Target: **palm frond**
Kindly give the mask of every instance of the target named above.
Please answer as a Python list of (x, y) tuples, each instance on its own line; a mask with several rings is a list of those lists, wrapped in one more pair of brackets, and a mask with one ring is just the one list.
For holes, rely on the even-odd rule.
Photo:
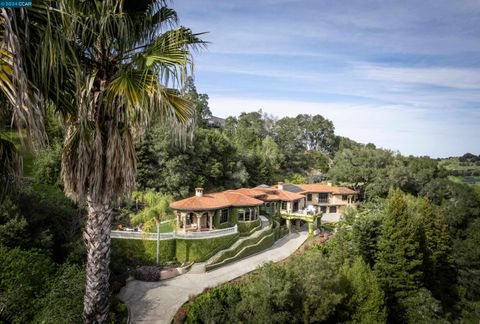
[(16, 177), (20, 175), (22, 171), (22, 161), (21, 157), (14, 144), (10, 141), (1, 137), (0, 138), (0, 197), (4, 196), (7, 191), (16, 178)]

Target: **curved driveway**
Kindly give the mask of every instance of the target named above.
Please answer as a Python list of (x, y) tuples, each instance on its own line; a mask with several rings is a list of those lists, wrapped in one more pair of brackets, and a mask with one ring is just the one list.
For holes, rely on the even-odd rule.
[(126, 286), (122, 289), (119, 295), (120, 299), (127, 304), (130, 314), (131, 323), (170, 323), (178, 308), (186, 302), (190, 296), (200, 294), (205, 288), (213, 287), (238, 277), (254, 270), (264, 263), (271, 261), (277, 262), (286, 258), (298, 249), (308, 237), (306, 230), (299, 233), (292, 233), (278, 241), (270, 248), (264, 251), (236, 262), (206, 273), (201, 273), (195, 274), (189, 273), (170, 279), (158, 282), (144, 282), (135, 280), (128, 282)]

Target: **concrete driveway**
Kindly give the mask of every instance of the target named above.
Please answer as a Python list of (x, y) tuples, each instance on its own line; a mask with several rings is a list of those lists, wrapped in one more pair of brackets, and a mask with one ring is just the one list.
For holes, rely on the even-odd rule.
[(266, 262), (273, 261), (275, 262), (283, 260), (297, 250), (304, 242), (308, 237), (308, 232), (304, 231), (298, 233), (292, 233), (278, 241), (270, 248), (264, 251), (234, 263), (206, 273), (193, 274), (189, 273), (168, 280), (156, 282), (129, 281), (119, 294), (120, 299), (127, 304), (130, 314), (131, 323), (170, 323), (179, 307), (185, 303), (189, 298), (189, 296), (200, 294), (205, 288), (213, 287), (243, 275), (254, 270)]

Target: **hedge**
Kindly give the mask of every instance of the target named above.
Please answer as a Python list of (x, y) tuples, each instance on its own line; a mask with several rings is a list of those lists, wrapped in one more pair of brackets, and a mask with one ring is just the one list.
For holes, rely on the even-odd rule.
[(206, 266), (206, 270), (209, 271), (215, 269), (224, 265), (228, 263), (234, 262), (251, 255), (262, 251), (272, 246), (275, 242), (275, 233), (273, 232), (268, 235), (264, 237), (258, 242), (256, 244), (252, 245), (246, 247), (233, 257), (226, 259), (221, 262), (216, 263)]
[(260, 219), (257, 219), (257, 220), (249, 222), (242, 222), (240, 221), (237, 223), (238, 229), (242, 236), (246, 236), (250, 235), (261, 227), (261, 223)]
[[(127, 268), (134, 268), (143, 265), (154, 265), (156, 261), (156, 240), (124, 239), (112, 239), (111, 262), (111, 267), (114, 272), (121, 273), (127, 270)], [(175, 240), (162, 240), (160, 243), (160, 261), (162, 262), (175, 260), (176, 244)]]
[(228, 247), (231, 245), (239, 238), (239, 234), (233, 234), (231, 235), (217, 238), (205, 239), (192, 240), (188, 240), (176, 239), (176, 259), (182, 262), (187, 261), (198, 262), (205, 261), (219, 251)]
[(271, 228), (267, 230), (266, 230), (259, 235), (258, 237), (250, 238), (246, 239), (239, 244), (239, 245), (235, 247), (235, 249), (225, 251), (215, 262), (216, 263), (222, 262), (224, 260), (232, 257), (239, 253), (242, 249), (250, 245), (253, 245), (257, 243), (264, 237), (272, 233), (272, 229)]

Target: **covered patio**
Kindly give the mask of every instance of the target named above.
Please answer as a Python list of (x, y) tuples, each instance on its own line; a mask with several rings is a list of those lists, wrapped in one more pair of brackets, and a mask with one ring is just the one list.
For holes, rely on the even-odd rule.
[(193, 232), (210, 231), (214, 229), (214, 217), (215, 211), (178, 211), (176, 217), (177, 222), (176, 228), (177, 232)]

